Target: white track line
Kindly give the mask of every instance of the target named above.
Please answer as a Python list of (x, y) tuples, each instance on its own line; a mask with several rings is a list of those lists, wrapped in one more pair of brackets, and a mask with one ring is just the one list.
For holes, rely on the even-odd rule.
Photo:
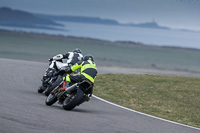
[(98, 97), (94, 95), (92, 97), (96, 98), (97, 99), (107, 103), (115, 106), (129, 111), (137, 113), (143, 115), (154, 118), (160, 120), (175, 124), (186, 127), (192, 128), (198, 130), (200, 130), (200, 128), (193, 127), (188, 125), (186, 125), (172, 121), (157, 117), (147, 114), (133, 110), (119, 105), (108, 101)]

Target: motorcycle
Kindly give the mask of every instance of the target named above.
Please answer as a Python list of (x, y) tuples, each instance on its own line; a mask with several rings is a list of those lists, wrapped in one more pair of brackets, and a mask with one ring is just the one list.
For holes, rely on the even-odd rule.
[(81, 82), (72, 84), (72, 85), (67, 88), (67, 89), (60, 91), (60, 89), (64, 83), (64, 81), (63, 81), (55, 88), (53, 90), (46, 99), (45, 101), (46, 105), (50, 106), (57, 102), (58, 100), (59, 102), (65, 110), (71, 110), (78, 106), (86, 101), (89, 101), (90, 97), (87, 92), (93, 87), (93, 83), (86, 79)]
[[(51, 61), (49, 65), (50, 67), (46, 70), (44, 75), (41, 81), (42, 81), (42, 85), (38, 88), (38, 93), (42, 93), (44, 92), (47, 97), (53, 89), (61, 82), (64, 75), (63, 73), (58, 74), (60, 70), (61, 71), (65, 70), (68, 66), (68, 64), (64, 63), (63, 62), (67, 62), (63, 60), (62, 62), (58, 61), (54, 60), (55, 61)], [(55, 63), (57, 67), (57, 68), (52, 67)]]

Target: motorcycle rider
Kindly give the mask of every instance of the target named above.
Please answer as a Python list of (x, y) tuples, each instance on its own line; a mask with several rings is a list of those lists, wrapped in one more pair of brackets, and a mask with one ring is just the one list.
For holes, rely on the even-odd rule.
[[(65, 54), (59, 54), (49, 59), (49, 60), (51, 63), (49, 67), (52, 68), (58, 69), (60, 67), (58, 67), (60, 63), (64, 63), (66, 67), (67, 66), (71, 66), (75, 64), (77, 62), (83, 59), (82, 51), (78, 48), (74, 48), (72, 52), (68, 52)], [(65, 64), (63, 61), (63, 59), (66, 59), (67, 60)]]
[[(45, 74), (42, 79), (42, 84), (39, 88), (40, 92), (39, 93), (43, 92), (46, 89), (47, 85), (46, 81), (45, 79), (49, 76), (48, 73), (51, 70), (58, 70), (64, 66), (65, 67), (69, 67), (73, 65), (77, 62), (83, 59), (82, 51), (78, 48), (74, 48), (72, 52), (68, 52), (65, 54), (59, 54), (49, 59), (50, 62), (49, 67), (46, 71)], [(73, 73), (78, 73), (80, 72), (80, 68), (79, 70), (77, 70)], [(53, 74), (56, 75), (58, 74), (58, 71), (57, 71)], [(62, 61), (67, 60), (64, 62)]]
[[(76, 70), (79, 69), (80, 69), (80, 74), (75, 74), (77, 75), (71, 74), (69, 76), (69, 74), (65, 77), (63, 77), (64, 82), (65, 81), (63, 86), (65, 86), (58, 89), (61, 91), (67, 89), (71, 83), (75, 83), (80, 82), (86, 79), (87, 80), (89, 80), (94, 86), (94, 82), (97, 75), (97, 70), (96, 65), (94, 61), (94, 57), (92, 55), (88, 54), (83, 57), (83, 60), (79, 61), (72, 66), (66, 69), (65, 72), (70, 73), (71, 73)], [(88, 101), (89, 99), (90, 98), (91, 98), (93, 90), (93, 85), (92, 88), (91, 88), (85, 93), (88, 94)]]

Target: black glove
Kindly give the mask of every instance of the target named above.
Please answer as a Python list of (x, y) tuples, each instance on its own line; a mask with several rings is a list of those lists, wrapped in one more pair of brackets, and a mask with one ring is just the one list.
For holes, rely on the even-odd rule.
[(63, 75), (66, 71), (66, 69), (67, 68), (63, 67), (61, 68), (60, 68), (58, 73)]
[(49, 60), (50, 62), (53, 61), (53, 58), (50, 58)]
[(69, 66), (65, 71), (66, 73), (71, 74), (72, 72), (71, 68)]

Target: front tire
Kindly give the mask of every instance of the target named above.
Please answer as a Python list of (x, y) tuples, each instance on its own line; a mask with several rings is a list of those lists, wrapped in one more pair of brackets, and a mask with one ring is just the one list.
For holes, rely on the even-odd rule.
[(41, 85), (38, 89), (38, 93), (42, 93), (44, 91)]
[(57, 95), (56, 97), (55, 93), (51, 94), (49, 94), (49, 95), (46, 99), (45, 101), (46, 105), (50, 106), (54, 104), (57, 100)]
[(84, 94), (84, 92), (80, 89), (78, 89), (77, 92), (72, 94), (64, 100), (63, 104), (63, 108), (66, 110), (71, 110), (75, 108), (80, 102), (83, 98)]
[(45, 92), (44, 92), (47, 97), (55, 87), (59, 85), (62, 81), (62, 77), (58, 77), (58, 79), (53, 83), (54, 84), (49, 87), (48, 86)]

